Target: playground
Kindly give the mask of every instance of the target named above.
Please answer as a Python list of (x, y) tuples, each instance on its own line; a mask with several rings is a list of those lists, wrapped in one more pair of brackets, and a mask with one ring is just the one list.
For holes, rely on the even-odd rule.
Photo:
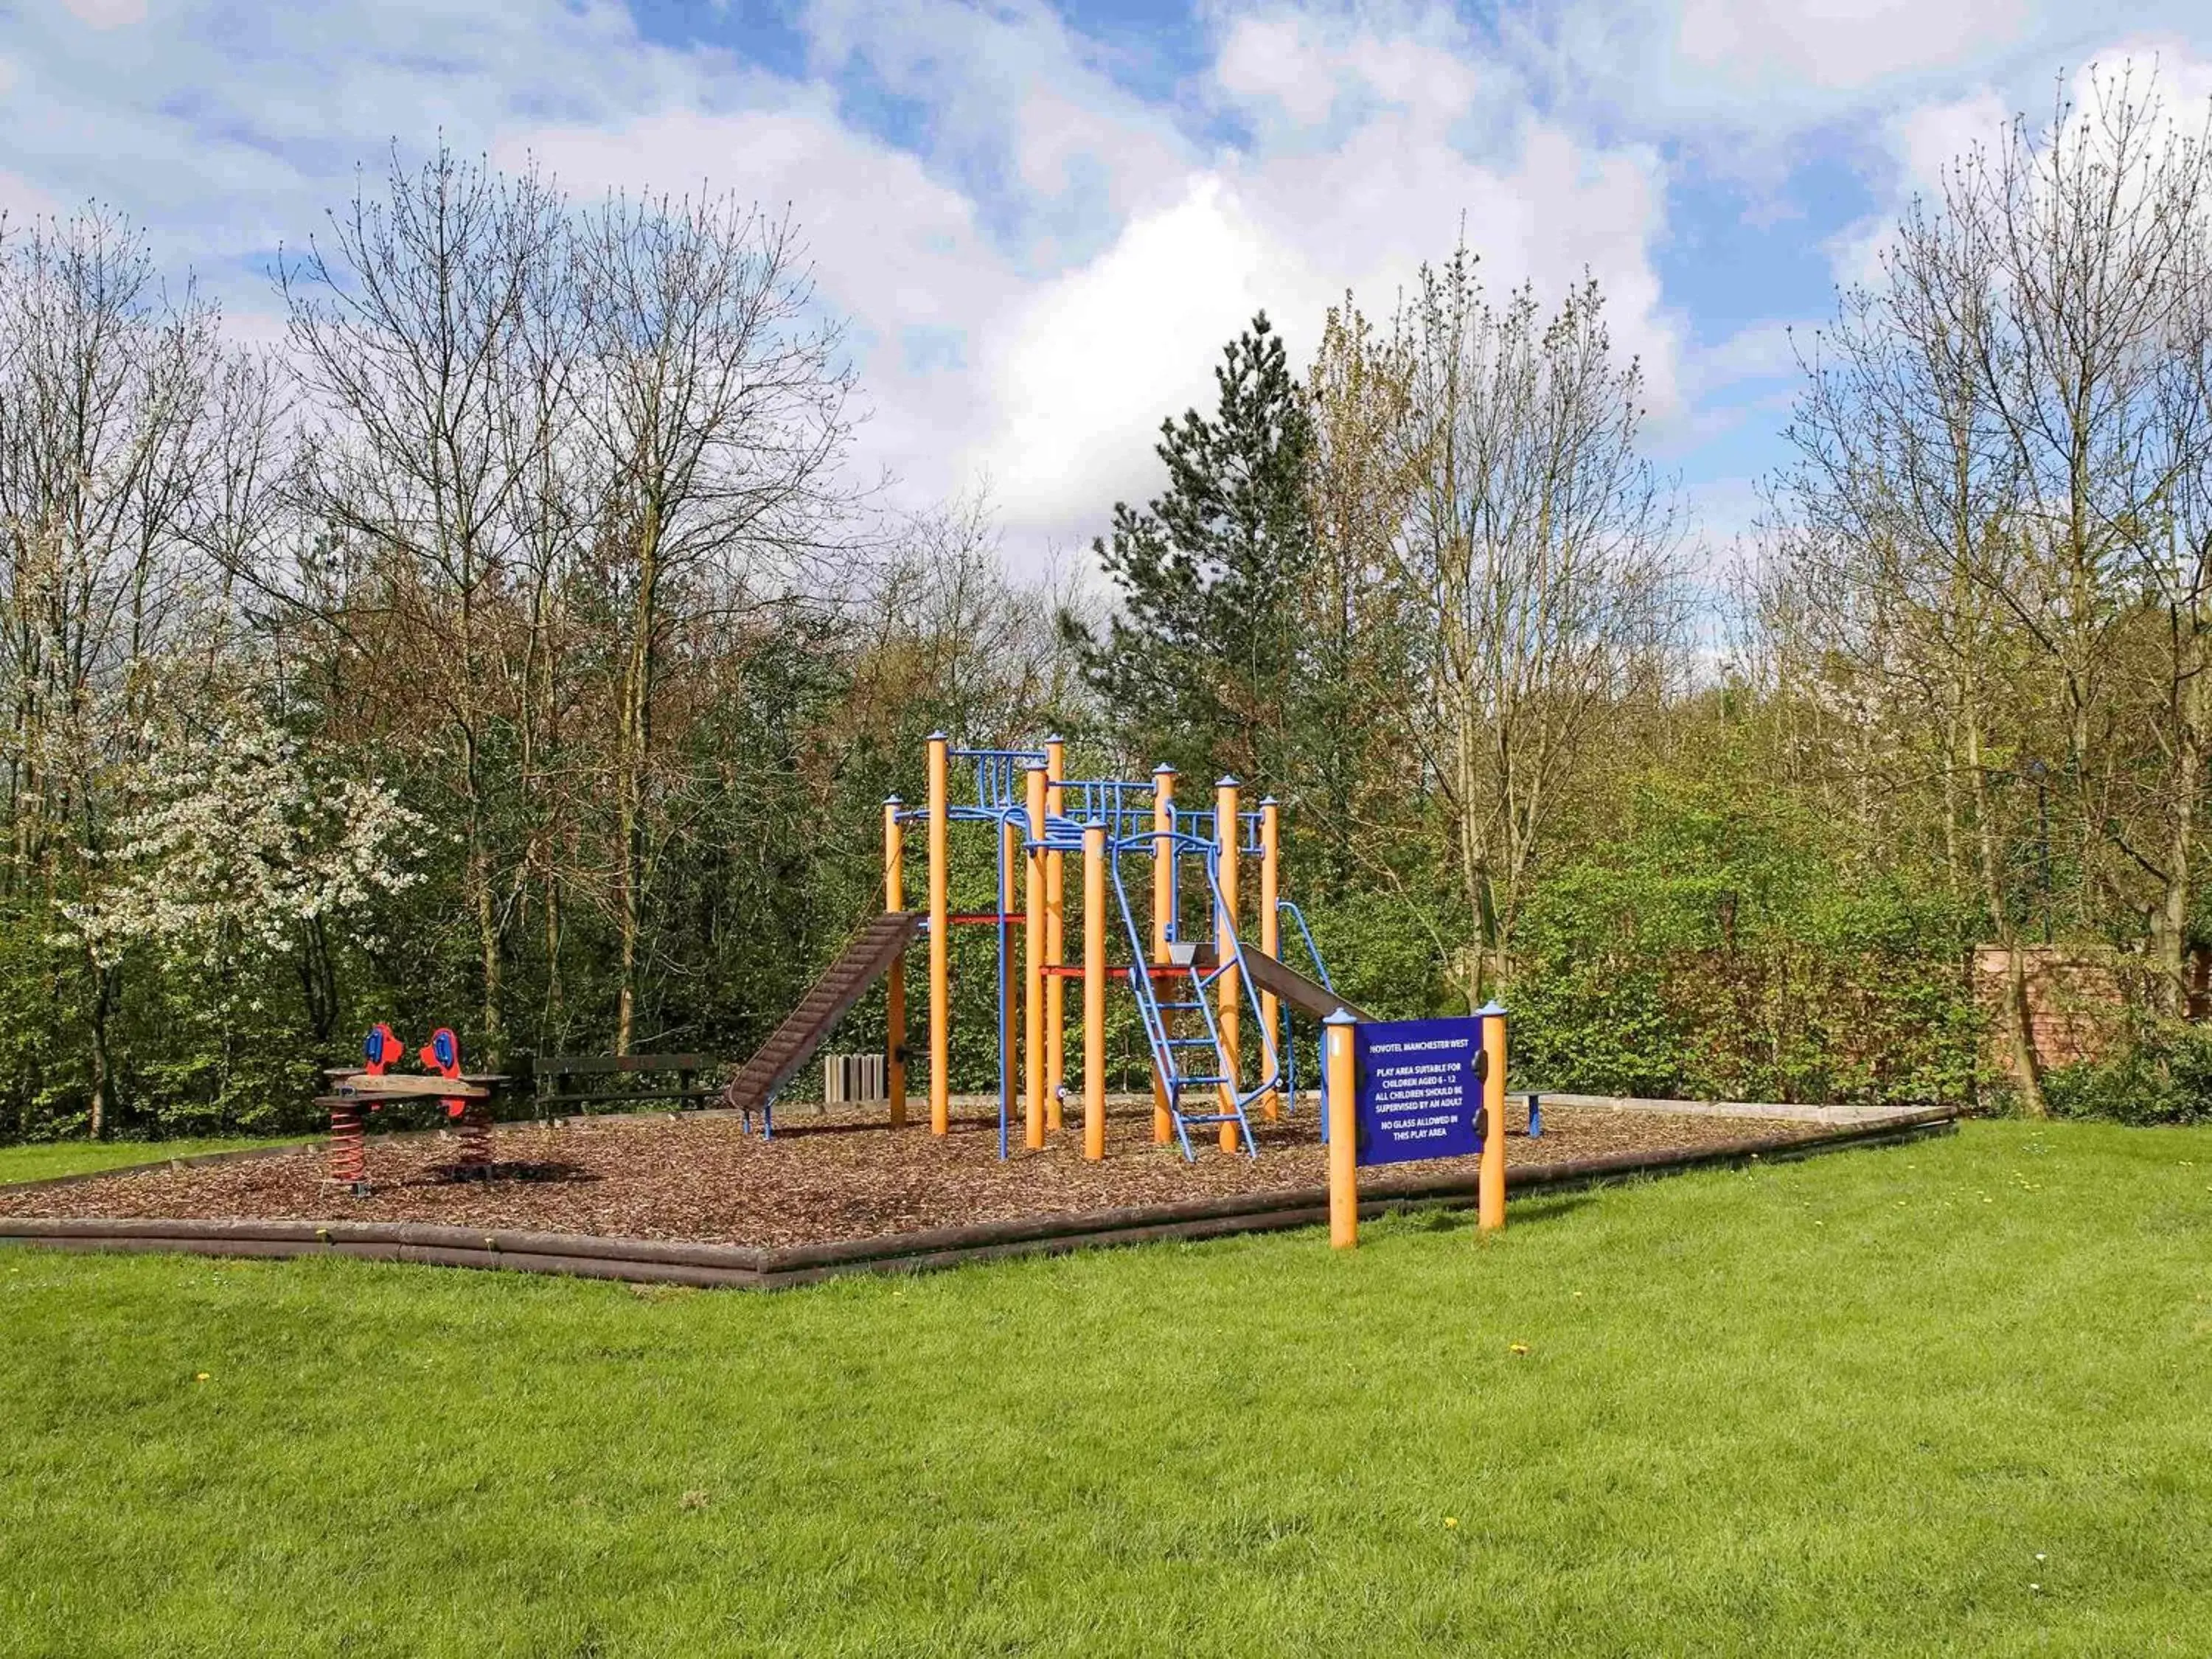
[[(1219, 780), (1206, 806), (1187, 805), (1168, 767), (1142, 780), (1068, 778), (1059, 738), (1030, 749), (960, 749), (941, 732), (927, 739), (926, 803), (884, 805), (883, 902), (705, 1112), (558, 1114), (495, 1127), (490, 1101), (507, 1077), (465, 1073), (459, 1037), (441, 1028), (404, 1073), (407, 1045), (383, 1024), (368, 1034), (362, 1064), (330, 1072), (328, 1143), (0, 1191), (0, 1236), (68, 1246), (265, 1255), (336, 1250), (425, 1261), (725, 1284), (784, 1284), (830, 1266), (696, 1254), (675, 1263), (649, 1245), (844, 1250), (835, 1266), (942, 1266), (970, 1255), (1263, 1231), (1328, 1218), (1334, 1244), (1353, 1245), (1362, 1207), (1476, 1201), (1486, 1231), (1504, 1226), (1508, 1182), (1548, 1188), (1948, 1130), (1948, 1113), (1889, 1114), (1838, 1127), (1818, 1112), (1661, 1103), (1555, 1102), (1509, 1095), (1509, 1012), (1495, 1004), (1464, 1017), (1380, 1022), (1342, 995), (1281, 874), (1282, 817), (1271, 798), (1248, 810), (1237, 779)], [(883, 987), (882, 1099), (776, 1116), (780, 1097), (879, 982)], [(989, 940), (997, 1092), (954, 1100), (953, 936), (965, 928)], [(1151, 1072), (1149, 1095), (1110, 1096), (1105, 1023), (1109, 994), (1133, 1004)], [(988, 908), (954, 908), (954, 833), (980, 833), (990, 862)], [(909, 1111), (908, 956), (927, 963), (924, 1111)], [(428, 1106), (444, 1129), (370, 1136), (373, 1113)], [(924, 853), (924, 907), (908, 908), (907, 840), (919, 830)], [(678, 1106), (705, 1097), (684, 1055)], [(555, 1070), (655, 1062), (569, 1057)]]
[[(599, 1117), (549, 1129), (518, 1123), (495, 1132), (491, 1182), (456, 1179), (456, 1146), (434, 1134), (379, 1139), (372, 1152), (377, 1181), (364, 1195), (331, 1191), (319, 1147), (124, 1174), (51, 1188), (0, 1188), (0, 1218), (38, 1216), (395, 1222), (744, 1245), (819, 1243), (932, 1229), (1315, 1188), (1326, 1182), (1325, 1152), (1311, 1115), (1263, 1131), (1257, 1158), (1211, 1157), (1194, 1164), (1148, 1145), (1149, 1102), (1118, 1101), (1109, 1124), (1125, 1150), (1101, 1161), (1084, 1158), (1078, 1132), (1063, 1132), (1017, 1161), (996, 1157), (994, 1121), (978, 1114), (939, 1138), (915, 1126), (889, 1133), (854, 1110), (802, 1118), (768, 1140), (726, 1115)], [(1606, 1158), (1661, 1155), (1755, 1140), (1778, 1152), (1814, 1126), (1717, 1117), (1555, 1108), (1540, 1139), (1512, 1138), (1508, 1162), (1520, 1170)], [(1436, 1177), (1473, 1184), (1474, 1159), (1448, 1159), (1432, 1166)]]
[[(708, 1109), (573, 1112), (491, 1125), (455, 1042), (432, 1041), (421, 1073), (333, 1073), (333, 1121), (412, 1106), (431, 1127), (208, 1153), (137, 1170), (2, 1155), (0, 1212), (6, 1270), (0, 1467), (0, 1652), (1208, 1651), (2198, 1652), (2209, 1636), (2202, 1206), (2212, 1133), (1955, 1122), (1952, 1115), (1547, 1096), (1509, 1076), (1510, 1012), (1381, 1022), (1337, 994), (1319, 951), (1285, 963), (1277, 811), (1218, 793), (1210, 822), (1175, 805), (1171, 785), (1063, 783), (1025, 753), (982, 757), (972, 798), (952, 800), (944, 744), (926, 806), (885, 808), (885, 904)], [(880, 984), (886, 1098), (816, 1106), (782, 1092)], [(954, 911), (948, 859), (929, 860), (927, 909), (904, 907), (904, 839), (915, 823), (941, 851), (957, 823), (989, 836), (997, 891), (988, 909)], [(953, 963), (992, 972), (996, 1092), (953, 1094), (946, 1060)], [(1109, 1092), (1100, 1034), (1109, 992), (1135, 1006), (1152, 1086)], [(925, 965), (922, 1087), (908, 1097), (908, 957)], [(729, 1296), (694, 1287), (779, 1288), (836, 1279), (806, 1295)], [(1265, 902), (1254, 917), (1237, 893), (1249, 861)]]

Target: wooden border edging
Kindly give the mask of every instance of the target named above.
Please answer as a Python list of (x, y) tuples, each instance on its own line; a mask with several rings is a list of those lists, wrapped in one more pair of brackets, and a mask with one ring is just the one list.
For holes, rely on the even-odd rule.
[(1775, 1120), (1833, 1126), (1855, 1126), (1893, 1121), (1916, 1112), (1951, 1108), (1789, 1103), (1611, 1096), (1539, 1089), (1510, 1088), (1508, 1098), (1536, 1097), (1547, 1106), (1678, 1116), (1717, 1116), (1744, 1120)]
[[(0, 1241), (72, 1250), (152, 1251), (259, 1257), (327, 1255), (717, 1288), (773, 1289), (809, 1283), (846, 1273), (917, 1273), (1014, 1255), (1266, 1231), (1319, 1224), (1328, 1219), (1326, 1188), (1308, 1188), (1102, 1211), (1066, 1213), (824, 1243), (770, 1248), (478, 1230), (419, 1222), (0, 1218)], [(1525, 1197), (1753, 1161), (1780, 1162), (1832, 1151), (1895, 1144), (1955, 1131), (1956, 1115), (1947, 1108), (1786, 1139), (1750, 1139), (1671, 1152), (1615, 1154), (1508, 1170), (1510, 1191)], [(1460, 1207), (1476, 1201), (1475, 1176), (1377, 1180), (1360, 1194), (1364, 1217), (1412, 1207)], [(274, 1149), (249, 1149), (243, 1156), (270, 1156)]]

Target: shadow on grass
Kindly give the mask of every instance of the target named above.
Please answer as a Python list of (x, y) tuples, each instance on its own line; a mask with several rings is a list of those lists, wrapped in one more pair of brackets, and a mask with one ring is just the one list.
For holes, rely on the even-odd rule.
[[(1363, 1220), (1363, 1226), (1390, 1225), (1393, 1229), (1421, 1233), (1449, 1233), (1475, 1231), (1478, 1224), (1477, 1211), (1471, 1204), (1448, 1207), (1431, 1205), (1395, 1209), (1372, 1220)], [(1565, 1218), (1598, 1201), (1603, 1189), (1588, 1189), (1522, 1199), (1509, 1205), (1508, 1219), (1510, 1226), (1539, 1224)]]

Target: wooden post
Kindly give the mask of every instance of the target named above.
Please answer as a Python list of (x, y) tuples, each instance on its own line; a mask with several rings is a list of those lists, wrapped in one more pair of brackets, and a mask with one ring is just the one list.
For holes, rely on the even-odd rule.
[(1092, 823), (1085, 830), (1083, 854), (1085, 963), (1083, 997), (1085, 1075), (1084, 1157), (1090, 1161), (1103, 1159), (1105, 1146), (1106, 1091), (1105, 1001), (1107, 984), (1105, 869), (1106, 833), (1104, 826)]
[(1024, 859), (1024, 1048), (1025, 1096), (1025, 1145), (1033, 1150), (1042, 1148), (1046, 1129), (1059, 1130), (1060, 1114), (1056, 1096), (1048, 1103), (1046, 1095), (1044, 971), (1046, 884), (1045, 856), (1041, 846), (1046, 830), (1047, 773), (1042, 763), (1028, 767), (1024, 776), (1028, 847)]
[[(1059, 1101), (1065, 1084), (1065, 977), (1054, 974), (1046, 985), (1046, 1087), (1050, 1098)], [(1066, 962), (1065, 854), (1055, 850), (1046, 854), (1046, 923), (1045, 960), (1049, 966), (1060, 966)], [(1065, 800), (1060, 781), (1065, 777), (1065, 740), (1056, 734), (1045, 738), (1047, 786), (1046, 812), (1048, 818), (1063, 815)]]
[(927, 836), (928, 867), (930, 1104), (932, 1133), (941, 1136), (949, 1133), (950, 1045), (948, 854), (948, 736), (939, 731), (927, 738)]
[(1336, 1249), (1349, 1249), (1357, 1245), (1358, 1222), (1357, 1161), (1355, 1022), (1340, 1008), (1330, 1014), (1323, 1023), (1323, 1062), (1325, 1069), (1328, 1132), (1328, 1167), (1331, 1245)]
[[(905, 952), (901, 951), (886, 972), (886, 1088), (890, 1127), (900, 1127), (905, 1125), (907, 1106), (905, 974)], [(885, 909), (895, 915), (904, 910), (902, 876), (903, 828), (899, 817), (902, 803), (896, 794), (886, 800), (884, 809)]]
[[(1177, 774), (1172, 767), (1163, 764), (1154, 769), (1155, 797), (1152, 951), (1154, 963), (1169, 962), (1168, 939), (1176, 908), (1173, 799)], [(1155, 1145), (1165, 1145), (1174, 1135), (1165, 1076), (1156, 1062), (1153, 1073), (1154, 1104), (1152, 1137)], [(1172, 1036), (1172, 1021), (1164, 1014), (1161, 1017)], [(1177, 994), (1173, 1000), (1188, 1000)]]
[[(1215, 920), (1216, 961), (1226, 967), (1234, 951), (1238, 915), (1241, 838), (1238, 781), (1225, 775), (1216, 782), (1215, 809), (1220, 900)], [(1218, 1019), (1226, 1081), (1221, 1087), (1221, 1110), (1225, 1115), (1236, 1110), (1236, 1093), (1241, 1086), (1240, 1011), (1243, 990), (1239, 975), (1232, 969), (1221, 974), (1218, 989)], [(1237, 1125), (1232, 1121), (1220, 1124), (1219, 1145), (1224, 1152), (1239, 1151)]]
[[(1259, 930), (1261, 951), (1279, 961), (1281, 956), (1279, 899), (1279, 805), (1271, 795), (1261, 801), (1261, 859)], [(1282, 1040), (1282, 1020), (1279, 1000), (1273, 992), (1263, 992), (1261, 999), (1262, 1019), (1266, 1037), (1264, 1050), (1272, 1064), (1277, 1063), (1277, 1048)], [(1282, 1097), (1278, 1066), (1278, 1083), (1264, 1096), (1264, 1117), (1271, 1122), (1279, 1118)]]
[(1505, 1078), (1507, 1060), (1506, 1011), (1493, 1000), (1477, 1012), (1483, 1021), (1483, 1049), (1488, 1063), (1484, 1091), (1485, 1144), (1479, 1170), (1479, 1230), (1485, 1232), (1504, 1229), (1506, 1218), (1505, 1168), (1506, 1163)]

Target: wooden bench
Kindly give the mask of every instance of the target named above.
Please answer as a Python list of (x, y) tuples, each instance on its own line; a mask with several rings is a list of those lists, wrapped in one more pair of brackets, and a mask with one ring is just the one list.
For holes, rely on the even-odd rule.
[[(531, 1080), (534, 1106), (540, 1117), (562, 1106), (610, 1107), (620, 1109), (641, 1103), (674, 1101), (678, 1109), (701, 1104), (720, 1094), (720, 1089), (699, 1084), (698, 1074), (717, 1065), (714, 1056), (698, 1054), (673, 1054), (562, 1055), (528, 1058), (520, 1062), (521, 1073)], [(635, 1079), (650, 1083), (673, 1073), (676, 1085), (639, 1088), (576, 1088), (578, 1079), (607, 1078), (619, 1084)]]

